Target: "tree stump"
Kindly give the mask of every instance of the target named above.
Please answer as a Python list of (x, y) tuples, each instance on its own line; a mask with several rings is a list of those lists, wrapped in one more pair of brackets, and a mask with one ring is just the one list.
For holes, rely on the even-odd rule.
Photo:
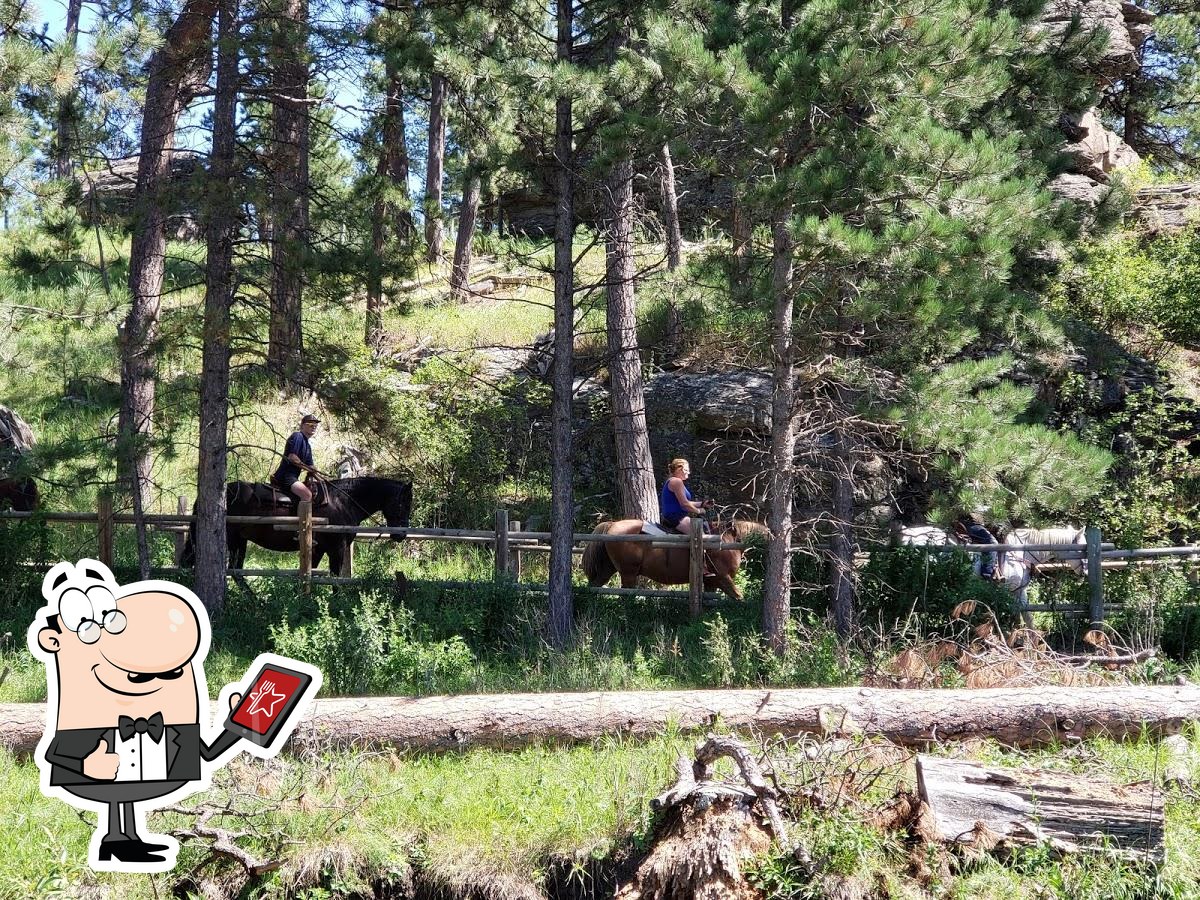
[[(759, 892), (747, 882), (743, 869), (745, 862), (770, 850), (774, 839), (787, 844), (773, 789), (769, 787), (747, 749), (734, 738), (710, 736), (698, 749), (694, 763), (681, 756), (677, 762), (677, 783), (651, 803), (654, 809), (664, 814), (656, 827), (653, 847), (627, 884), (617, 887), (616, 900), (747, 900), (759, 897)], [(712, 781), (712, 764), (723, 755), (733, 758), (742, 772), (747, 787)]]

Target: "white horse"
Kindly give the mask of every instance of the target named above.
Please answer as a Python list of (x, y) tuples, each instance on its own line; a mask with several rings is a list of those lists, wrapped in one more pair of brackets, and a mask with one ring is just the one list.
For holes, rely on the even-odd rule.
[[(1015, 528), (1006, 538), (1007, 544), (1053, 544), (1060, 545), (1083, 544), (1087, 541), (1084, 529), (1068, 526), (1058, 526), (1044, 529), (1028, 528)], [(1042, 550), (1026, 551), (1035, 565), (1045, 563), (1064, 563), (1077, 574), (1086, 576), (1088, 571), (1086, 555), (1086, 551), (1076, 548), (1059, 550)]]
[[(1028, 590), (1035, 561), (1027, 550), (1004, 550), (1005, 544), (996, 544), (997, 560), (994, 578), (1016, 598), (1025, 620), (1029, 622), (1028, 601)], [(901, 545), (914, 546), (956, 546), (961, 543), (953, 534), (937, 526), (902, 526), (898, 532), (898, 540)], [(980, 576), (982, 569), (983, 553), (972, 552), (972, 567), (975, 574)], [(1025, 543), (1025, 541), (1010, 541), (1006, 543)]]

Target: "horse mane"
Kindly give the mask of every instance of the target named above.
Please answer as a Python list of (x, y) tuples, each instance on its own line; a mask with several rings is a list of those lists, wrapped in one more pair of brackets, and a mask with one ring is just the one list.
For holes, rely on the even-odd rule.
[(731, 521), (725, 530), (734, 534), (738, 543), (754, 535), (760, 535), (765, 538), (769, 538), (770, 532), (768, 528), (761, 523), (748, 520), (742, 520), (736, 519)]

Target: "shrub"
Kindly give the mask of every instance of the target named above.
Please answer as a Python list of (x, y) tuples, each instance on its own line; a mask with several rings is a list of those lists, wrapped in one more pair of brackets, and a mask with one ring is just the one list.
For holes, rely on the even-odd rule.
[(970, 557), (964, 553), (930, 553), (916, 547), (901, 547), (873, 554), (864, 571), (859, 596), (860, 623), (887, 633), (903, 625), (913, 616), (929, 627), (938, 628), (949, 622), (952, 610), (960, 602), (970, 599), (985, 604), (995, 612), (1002, 627), (1008, 627), (1016, 622), (1019, 612), (1016, 600), (1007, 590), (974, 574)]
[(352, 609), (338, 613), (331, 610), (329, 600), (323, 597), (318, 600), (317, 616), (311, 621), (293, 628), (286, 620), (270, 631), (275, 652), (312, 663), (320, 668), (324, 676), (326, 693), (354, 695), (388, 692), (416, 693), (452, 692), (469, 683), (475, 664), (474, 655), (458, 636), (443, 641), (422, 641), (417, 637), (413, 614), (405, 608), (392, 609), (379, 592), (369, 591), (358, 595)]

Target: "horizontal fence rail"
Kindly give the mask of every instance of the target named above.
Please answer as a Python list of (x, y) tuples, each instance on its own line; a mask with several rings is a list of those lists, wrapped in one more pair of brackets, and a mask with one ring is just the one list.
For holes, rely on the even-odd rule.
[[(226, 516), (227, 523), (235, 525), (259, 525), (277, 530), (296, 532), (302, 558), (298, 569), (228, 569), (230, 577), (277, 577), (301, 579), (306, 584), (352, 584), (360, 580), (353, 577), (353, 547), (355, 542), (401, 539), (417, 541), (445, 541), (493, 548), (495, 555), (495, 579), (524, 592), (545, 593), (549, 587), (520, 581), (523, 554), (549, 552), (550, 531), (522, 531), (519, 522), (509, 522), (507, 509), (497, 510), (494, 529), (465, 529), (337, 525), (313, 514), (310, 503), (300, 502), (296, 516)], [(1161, 563), (1185, 563), (1200, 557), (1200, 544), (1171, 547), (1118, 549), (1113, 543), (1101, 542), (1099, 529), (1088, 528), (1085, 543), (963, 544), (901, 545), (933, 554), (961, 551), (971, 554), (1022, 552), (1054, 552), (1056, 560), (1034, 564), (1037, 571), (1079, 570), (1078, 562), (1086, 561), (1090, 593), (1087, 608), (1074, 604), (1028, 604), (1026, 611), (1090, 611), (1093, 622), (1102, 622), (1105, 610), (1102, 581), (1104, 569)], [(692, 559), (689, 590), (660, 590), (636, 588), (576, 588), (598, 594), (675, 598), (688, 597), (694, 614), (698, 614), (701, 601), (712, 602), (718, 595), (703, 590), (702, 556), (705, 551), (744, 549), (749, 545), (702, 532), (700, 520), (694, 521), (692, 534), (641, 534), (573, 533), (573, 553), (582, 553), (586, 544), (644, 543), (654, 548), (687, 548)], [(50, 522), (96, 525), (100, 560), (112, 565), (113, 525), (137, 525), (137, 516), (113, 511), (111, 497), (99, 495), (96, 512), (70, 511), (0, 511), (0, 521), (37, 519)], [(347, 558), (339, 575), (315, 575), (311, 565), (314, 535), (349, 536)], [(175, 535), (175, 566), (158, 571), (178, 572), (186, 534), (196, 517), (187, 513), (187, 499), (180, 497), (176, 514), (153, 513), (140, 517), (143, 524)], [(789, 552), (819, 552), (825, 545), (794, 545)], [(450, 587), (474, 585), (478, 582), (430, 581), (425, 583)], [(871, 547), (870, 552), (895, 549), (895, 546)]]

